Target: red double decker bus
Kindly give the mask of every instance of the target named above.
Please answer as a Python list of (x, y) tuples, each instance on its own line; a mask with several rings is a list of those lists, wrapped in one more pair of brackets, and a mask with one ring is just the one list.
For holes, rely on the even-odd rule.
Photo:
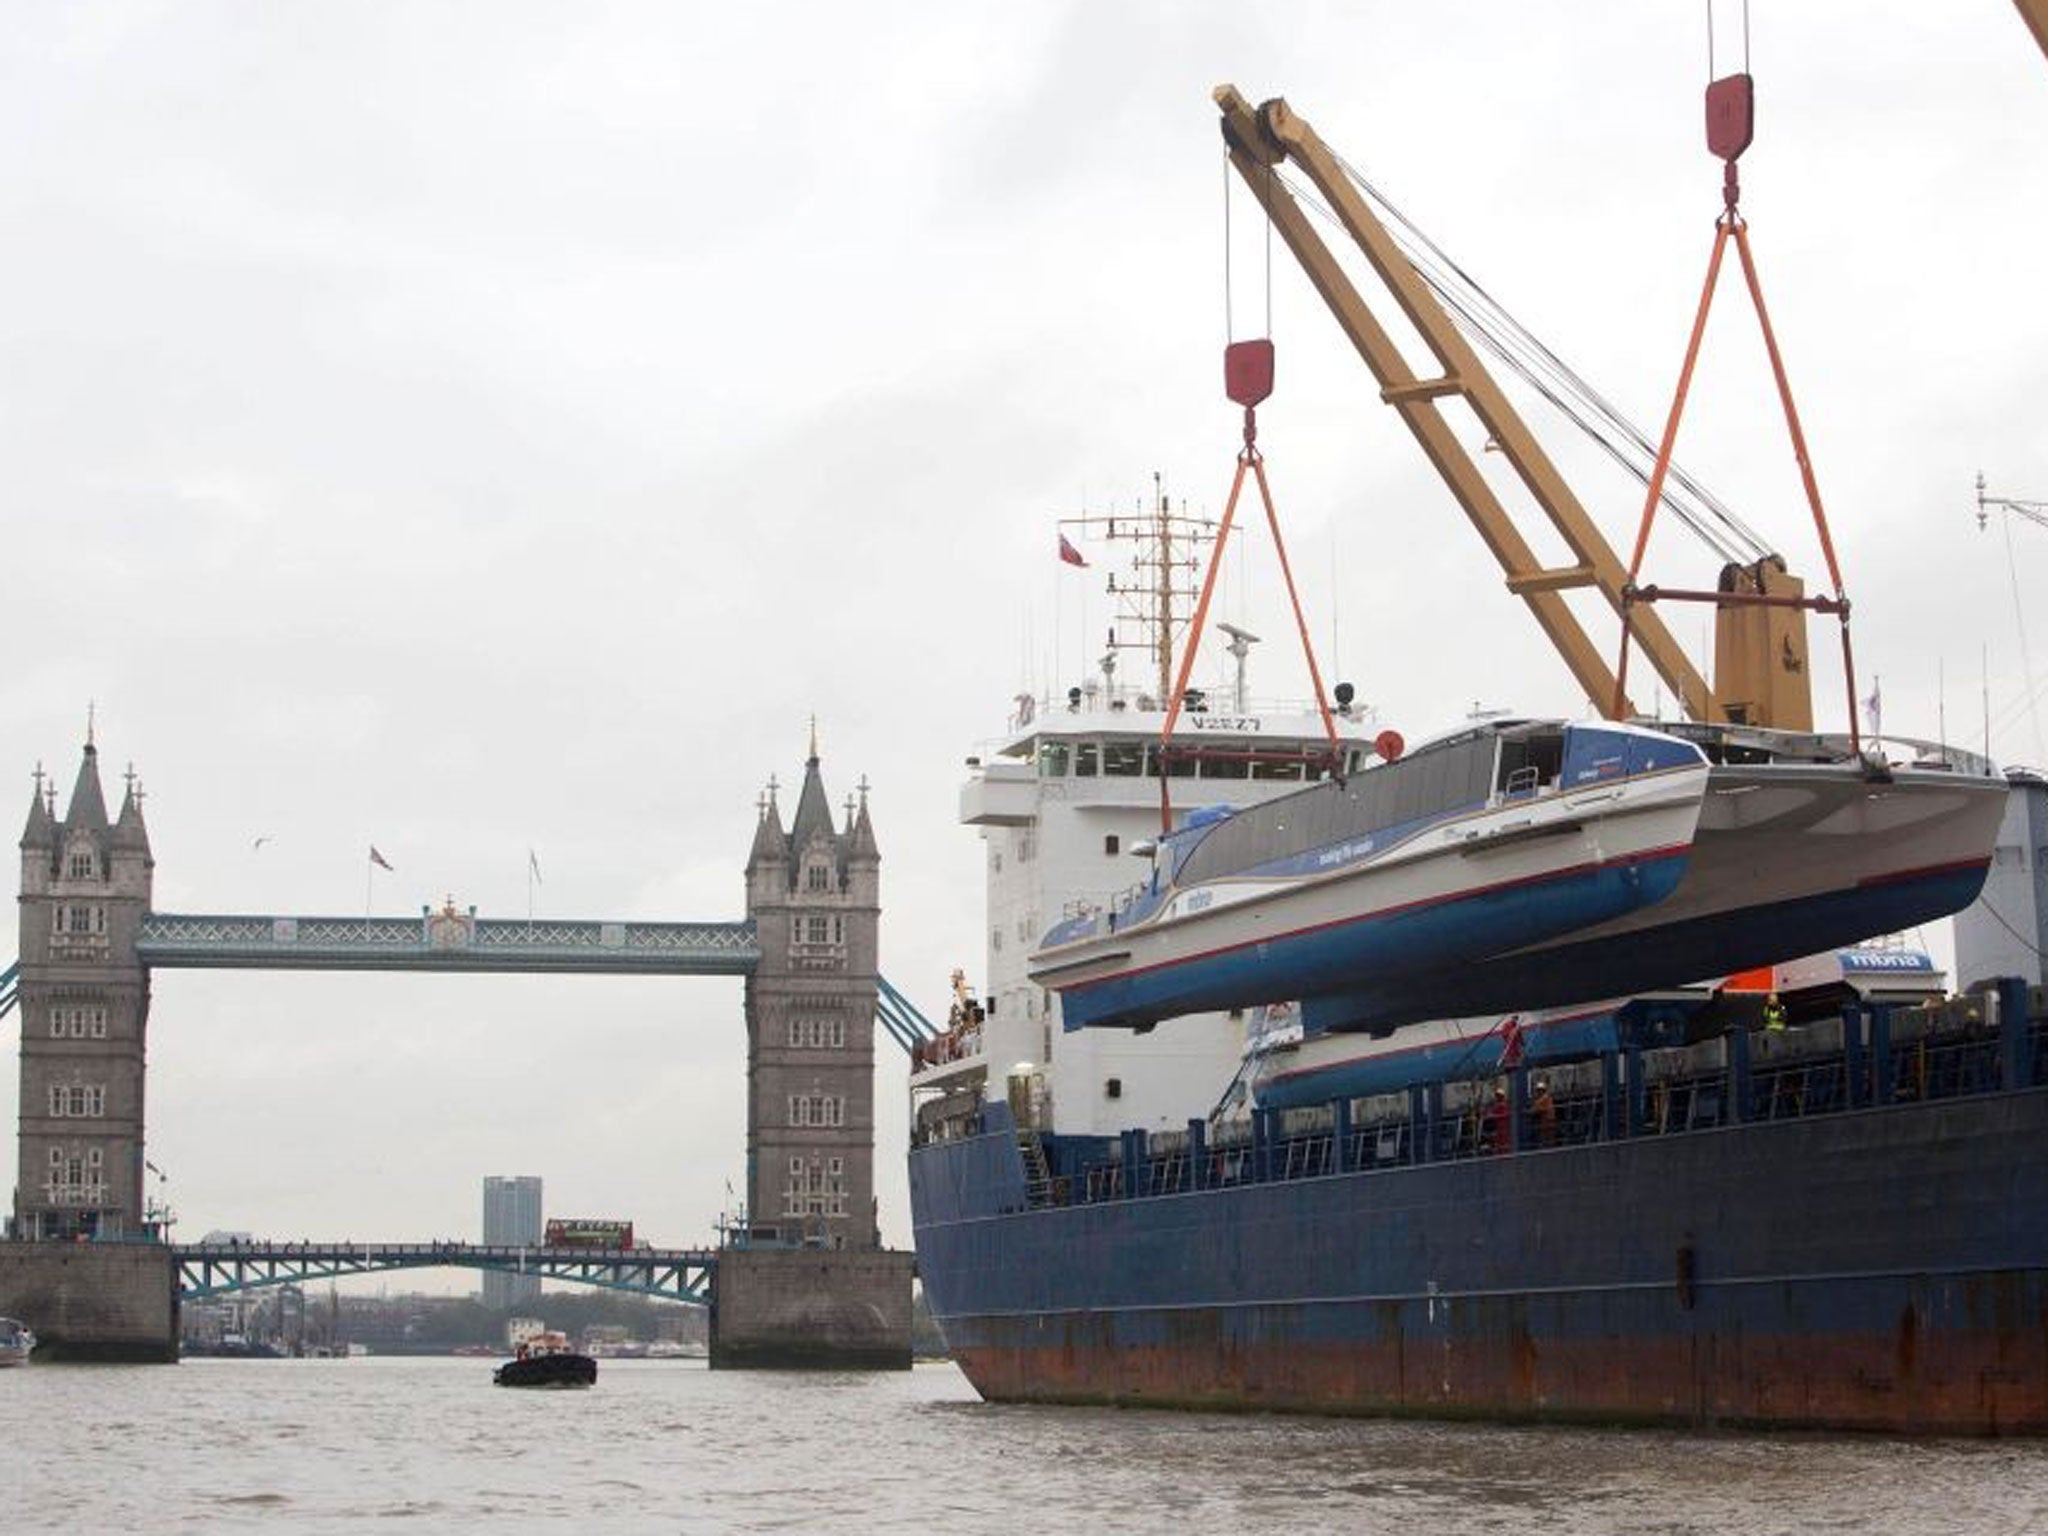
[(630, 1249), (634, 1246), (633, 1222), (604, 1219), (558, 1218), (546, 1221), (544, 1232), (545, 1246), (552, 1247), (611, 1249)]

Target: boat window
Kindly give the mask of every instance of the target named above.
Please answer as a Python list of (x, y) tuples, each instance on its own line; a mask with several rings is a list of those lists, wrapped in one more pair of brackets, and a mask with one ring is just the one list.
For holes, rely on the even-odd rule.
[(1396, 825), (1413, 820), (1423, 813), (1423, 781), (1429, 766), (1429, 754), (1424, 753), (1387, 765), (1381, 771), (1388, 776), (1381, 790), (1385, 800), (1381, 808), (1383, 825)]
[(1208, 757), (1203, 759), (1200, 766), (1200, 777), (1207, 779), (1245, 780), (1250, 774), (1249, 758), (1239, 756), (1223, 757)]
[(1429, 747), (1408, 758), (1366, 769), (1340, 781), (1330, 780), (1241, 811), (1186, 850), (1174, 878), (1189, 884), (1296, 857), (1314, 850), (1487, 802), (1494, 776), (1495, 735), (1474, 733)]
[(1254, 780), (1267, 781), (1288, 781), (1299, 782), (1305, 777), (1304, 765), (1299, 759), (1272, 759), (1260, 758), (1251, 764), (1251, 776)]
[(1076, 743), (1074, 755), (1075, 774), (1079, 777), (1092, 777), (1098, 775), (1099, 744), (1092, 742)]
[(1068, 765), (1068, 744), (1062, 741), (1045, 741), (1040, 744), (1039, 755), (1039, 777), (1057, 778), (1066, 776)]
[(1197, 774), (1197, 758), (1183, 751), (1170, 755), (1167, 761), (1168, 776), (1172, 778), (1194, 778)]
[(1102, 748), (1103, 772), (1109, 776), (1138, 776), (1145, 770), (1145, 750), (1141, 744), (1133, 742), (1106, 742)]

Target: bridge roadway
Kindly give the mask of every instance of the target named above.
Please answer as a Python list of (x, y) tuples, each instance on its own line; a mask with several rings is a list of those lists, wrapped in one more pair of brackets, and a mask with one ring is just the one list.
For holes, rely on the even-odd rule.
[(482, 1245), (457, 1242), (395, 1243), (252, 1242), (170, 1245), (178, 1270), (179, 1299), (190, 1301), (262, 1287), (405, 1269), (460, 1267), (539, 1276), (686, 1303), (709, 1303), (718, 1256), (711, 1250), (641, 1248), (612, 1250), (581, 1247)]
[(141, 917), (135, 953), (145, 966), (162, 968), (533, 972), (750, 976), (761, 960), (754, 923), (483, 919), (451, 905), (410, 918), (146, 913)]

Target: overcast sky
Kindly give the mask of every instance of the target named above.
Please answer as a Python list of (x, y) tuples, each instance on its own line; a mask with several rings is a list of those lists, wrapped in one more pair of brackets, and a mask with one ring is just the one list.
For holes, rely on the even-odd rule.
[[(983, 964), (980, 843), (954, 822), (962, 759), (999, 731), (1013, 692), (1077, 681), (1107, 619), (1096, 581), (1053, 560), (1056, 518), (1135, 502), (1157, 469), (1196, 510), (1219, 511), (1237, 431), (1221, 392), (1223, 175), (1210, 88), (1283, 95), (1515, 312), (1642, 422), (1661, 423), (1719, 208), (1719, 169), (1702, 146), (1699, 3), (757, 5), (187, 4), (13, 6), (0, 66), (0, 437), (9, 575), (0, 752), (21, 815), (38, 759), (69, 785), (92, 698), (113, 793), (130, 758), (146, 781), (161, 910), (359, 912), (369, 843), (391, 859), (376, 905), (397, 914), (449, 895), (492, 916), (523, 915), (530, 846), (550, 916), (736, 919), (757, 791), (798, 774), (813, 711), (834, 803), (865, 773), (884, 859), (884, 972), (934, 1010), (951, 966)], [(1757, 5), (1758, 141), (1744, 163), (1745, 211), (1845, 565), (1863, 673), (1881, 677), (1887, 727), (1932, 735), (1980, 740), (1987, 675), (1996, 755), (2045, 762), (2013, 599), (2048, 573), (2048, 527), (1975, 529), (1971, 486), (2048, 499), (2048, 332), (2039, 276), (2048, 242), (2048, 67), (2008, 0)], [(700, 1241), (743, 1165), (744, 1043), (737, 981), (170, 973), (154, 978), (148, 1142), (189, 1238), (219, 1227), (293, 1238), (475, 1236), (484, 1174), (541, 1173), (551, 1214), (631, 1217), (656, 1241)], [(1577, 714), (1584, 702), (1283, 251), (1271, 276), (1280, 379), (1260, 436), (1328, 666), (1412, 738), (1483, 704)], [(1747, 308), (1731, 286), (1717, 311), (1680, 455), (1816, 580), (1821, 567)], [(877, 1064), (884, 1235), (907, 1246), (901, 1060), (884, 1040)], [(1535, 416), (1599, 520), (1622, 542), (1640, 495)], [(1264, 278), (1252, 206), (1236, 197), (1239, 335), (1259, 324)], [(1673, 530), (1652, 546), (1653, 579), (1700, 586), (1714, 565)], [(1254, 551), (1230, 614), (1278, 624)], [(1844, 719), (1831, 635), (1815, 632), (1822, 720)], [(1300, 692), (1283, 647), (1267, 646), (1255, 687)]]

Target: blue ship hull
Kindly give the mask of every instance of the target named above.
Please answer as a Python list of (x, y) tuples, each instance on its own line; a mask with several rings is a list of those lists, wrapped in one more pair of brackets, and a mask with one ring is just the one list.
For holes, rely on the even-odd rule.
[[(2005, 1028), (1940, 1018), (1914, 1033), (1882, 1014), (1845, 1020), (1839, 1050), (1795, 1055), (1761, 1036), (1729, 1039), (1725, 1068), (1659, 1081), (1638, 1056), (1603, 1057), (1596, 1094), (1548, 1122), (1528, 1109), (1525, 1077), (1511, 1077), (1519, 1109), (1508, 1149), (1482, 1156), (1438, 1089), (1412, 1091), (1412, 1111), (1374, 1127), (1351, 1119), (1372, 1106), (1341, 1101), (1320, 1131), (1263, 1113), (1246, 1148), (1209, 1149), (1197, 1125), (1168, 1157), (1141, 1132), (1120, 1139), (1019, 1136), (1003, 1104), (986, 1105), (972, 1133), (915, 1147), (909, 1160), (920, 1269), (931, 1309), (959, 1365), (989, 1399), (1684, 1424), (1757, 1424), (1941, 1433), (2048, 1433), (2048, 1037), (2015, 988)], [(1050, 1178), (1027, 1181), (1025, 1147), (1043, 1149)]]

